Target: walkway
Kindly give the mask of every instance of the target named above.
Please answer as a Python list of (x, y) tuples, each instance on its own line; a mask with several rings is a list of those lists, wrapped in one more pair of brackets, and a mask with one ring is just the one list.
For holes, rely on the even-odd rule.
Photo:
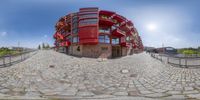
[(119, 100), (124, 99), (122, 100), (136, 99), (134, 100), (143, 99), (163, 99), (167, 100), (176, 99), (197, 98), (200, 99), (200, 69), (190, 69), (174, 67), (167, 65), (165, 65), (159, 61), (150, 57), (150, 55), (143, 53), (125, 57), (118, 59), (111, 59), (103, 61), (99, 59), (84, 58), (78, 58), (59, 53), (52, 51), (39, 51), (36, 55), (22, 62), (12, 66), (0, 69), (0, 96), (3, 98), (52, 98), (78, 99), (82, 98), (83, 100), (92, 99), (97, 99), (99, 100), (104, 99)]

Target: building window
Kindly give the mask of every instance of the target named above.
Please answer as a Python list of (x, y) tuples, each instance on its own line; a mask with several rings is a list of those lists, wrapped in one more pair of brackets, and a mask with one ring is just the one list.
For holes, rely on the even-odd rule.
[(127, 36), (126, 39), (126, 41), (130, 41), (130, 36)]
[(113, 38), (112, 40), (112, 44), (119, 44), (119, 38)]
[(69, 36), (65, 38), (67, 40), (71, 42), (72, 42), (72, 40), (71, 36)]
[(79, 38), (80, 37), (76, 36), (74, 37), (73, 38), (73, 43), (78, 43), (79, 42)]
[(99, 30), (100, 33), (110, 33), (110, 28), (104, 28), (100, 27)]
[(83, 15), (80, 15), (79, 18), (86, 18), (97, 17), (97, 14), (87, 14)]
[(110, 43), (110, 39), (108, 35), (100, 35), (98, 39), (99, 41), (99, 43)]
[(78, 28), (74, 28), (73, 30), (72, 28), (72, 33), (75, 34), (79, 33), (78, 32)]
[(83, 19), (85, 20), (81, 20), (79, 23), (80, 26), (88, 25), (93, 24), (97, 24), (97, 19)]

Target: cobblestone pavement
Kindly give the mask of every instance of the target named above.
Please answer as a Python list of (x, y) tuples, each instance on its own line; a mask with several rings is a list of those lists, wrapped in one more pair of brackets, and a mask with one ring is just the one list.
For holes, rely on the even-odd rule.
[(3, 98), (44, 98), (77, 99), (81, 99), (86, 100), (90, 99), (99, 100), (103, 99), (120, 100), (128, 100), (132, 99), (139, 100), (148, 100), (161, 99), (168, 100), (177, 99), (181, 100), (186, 99), (200, 99), (200, 69), (190, 69), (174, 67), (164, 64), (157, 60), (150, 57), (150, 55), (143, 53), (139, 54), (135, 54), (131, 56), (124, 57), (117, 59), (112, 59), (106, 60), (87, 58), (79, 58), (70, 56), (52, 51), (39, 51), (36, 55), (22, 62), (12, 66), (4, 68), (0, 68), (0, 97)]

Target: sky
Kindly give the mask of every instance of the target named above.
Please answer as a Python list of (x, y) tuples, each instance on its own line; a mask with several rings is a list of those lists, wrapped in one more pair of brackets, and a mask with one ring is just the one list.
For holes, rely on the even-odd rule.
[(56, 32), (54, 27), (59, 18), (69, 13), (78, 12), (79, 8), (88, 7), (99, 7), (100, 9), (113, 11), (125, 17), (133, 22), (139, 33), (142, 39), (144, 47), (145, 46), (159, 47), (166, 46), (171, 46), (176, 48), (191, 47), (196, 47), (200, 46), (200, 15), (199, 11), (200, 7), (200, 0), (0, 0), (0, 47), (5, 46), (20, 46), (32, 48), (37, 48), (39, 44), (44, 43), (49, 43), (52, 47), (54, 42), (53, 35)]

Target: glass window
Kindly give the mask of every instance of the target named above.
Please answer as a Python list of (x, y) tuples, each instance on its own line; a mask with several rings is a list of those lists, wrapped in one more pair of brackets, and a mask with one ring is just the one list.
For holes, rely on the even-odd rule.
[(119, 44), (119, 38), (113, 38), (112, 40), (112, 44)]
[(126, 41), (130, 41), (130, 36), (127, 36), (126, 39)]
[(105, 43), (110, 43), (110, 39), (108, 35), (105, 35)]
[(97, 24), (97, 19), (84, 19), (86, 20), (81, 20), (79, 23), (80, 26), (93, 24)]
[(99, 41), (100, 43), (104, 43), (104, 36), (102, 35), (99, 36)]
[(108, 35), (100, 35), (98, 39), (100, 43), (110, 43), (110, 39)]
[(79, 37), (75, 36), (74, 38), (73, 36), (73, 43), (75, 43), (79, 42)]
[(86, 18), (97, 17), (97, 14), (87, 14), (83, 15), (80, 15), (79, 18)]
[(78, 33), (78, 29), (76, 28), (72, 30), (73, 35), (74, 34), (77, 34)]
[(104, 33), (110, 33), (110, 28), (99, 28), (99, 32)]

